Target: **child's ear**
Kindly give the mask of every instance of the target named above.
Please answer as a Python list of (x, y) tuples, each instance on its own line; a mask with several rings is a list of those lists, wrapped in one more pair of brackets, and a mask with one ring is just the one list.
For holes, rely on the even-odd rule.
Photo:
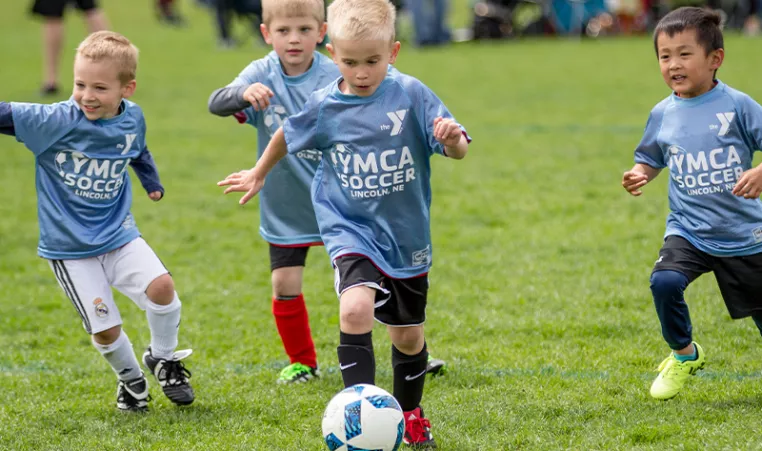
[(319, 28), (319, 37), (318, 42), (323, 42), (325, 38), (327, 31), (327, 24), (328, 23), (324, 22), (323, 23)]
[(722, 64), (724, 60), (724, 49), (720, 48), (720, 49), (715, 50), (710, 53), (710, 65), (711, 69), (715, 70), (719, 69)]
[(392, 45), (392, 50), (390, 58), (389, 64), (394, 64), (395, 62), (401, 47), (401, 43), (399, 41), (395, 41)]
[(133, 79), (122, 86), (122, 98), (127, 98), (131, 97), (134, 93), (136, 89), (136, 80)]
[(265, 41), (268, 45), (272, 45), (272, 40), (268, 27), (264, 24), (260, 24), (260, 31)]

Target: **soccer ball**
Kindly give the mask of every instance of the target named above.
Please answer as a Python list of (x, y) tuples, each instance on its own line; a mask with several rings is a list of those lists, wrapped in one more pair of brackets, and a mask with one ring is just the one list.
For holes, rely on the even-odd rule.
[(384, 390), (373, 385), (359, 384), (345, 389), (334, 396), (327, 406), (323, 416), (322, 425), (323, 437), (330, 451), (396, 451), (400, 446), (403, 437), (405, 424), (402, 410), (399, 404), (393, 396)]

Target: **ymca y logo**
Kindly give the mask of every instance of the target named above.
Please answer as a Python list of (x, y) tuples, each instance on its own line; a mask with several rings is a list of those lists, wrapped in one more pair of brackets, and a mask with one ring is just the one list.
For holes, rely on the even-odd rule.
[(718, 136), (723, 136), (727, 134), (730, 126), (735, 116), (735, 112), (729, 112), (725, 113), (717, 113), (716, 116), (720, 122), (721, 126), (718, 132)]
[(393, 126), (390, 133), (391, 136), (395, 136), (400, 134), (404, 120), (408, 111), (407, 109), (387, 113), (387, 116), (392, 120)]

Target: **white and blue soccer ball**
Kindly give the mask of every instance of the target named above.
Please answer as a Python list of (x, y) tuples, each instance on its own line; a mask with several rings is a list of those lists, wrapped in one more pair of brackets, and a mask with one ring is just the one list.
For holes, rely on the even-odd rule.
[(322, 430), (325, 442), (330, 451), (396, 451), (401, 445), (404, 433), (404, 418), (402, 410), (399, 404), (393, 396), (384, 390), (373, 385), (363, 384), (358, 384), (343, 390), (333, 397), (327, 406), (323, 416), (322, 425)]

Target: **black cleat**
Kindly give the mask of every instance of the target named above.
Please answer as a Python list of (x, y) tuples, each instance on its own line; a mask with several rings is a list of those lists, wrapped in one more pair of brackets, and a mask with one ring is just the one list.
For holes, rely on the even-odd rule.
[(427, 363), (427, 373), (433, 377), (445, 375), (448, 369), (445, 361), (431, 357), (431, 355), (429, 355)]
[(158, 359), (152, 356), (150, 346), (143, 356), (143, 363), (157, 379), (165, 395), (174, 403), (178, 405), (190, 405), (195, 399), (194, 392), (189, 382), (192, 373), (187, 369), (181, 361), (191, 354), (192, 350), (184, 350), (175, 352), (170, 360)]
[(127, 381), (119, 380), (117, 394), (117, 408), (124, 411), (143, 412), (148, 411), (148, 403), (151, 399), (148, 389), (147, 380), (141, 372), (141, 377)]

